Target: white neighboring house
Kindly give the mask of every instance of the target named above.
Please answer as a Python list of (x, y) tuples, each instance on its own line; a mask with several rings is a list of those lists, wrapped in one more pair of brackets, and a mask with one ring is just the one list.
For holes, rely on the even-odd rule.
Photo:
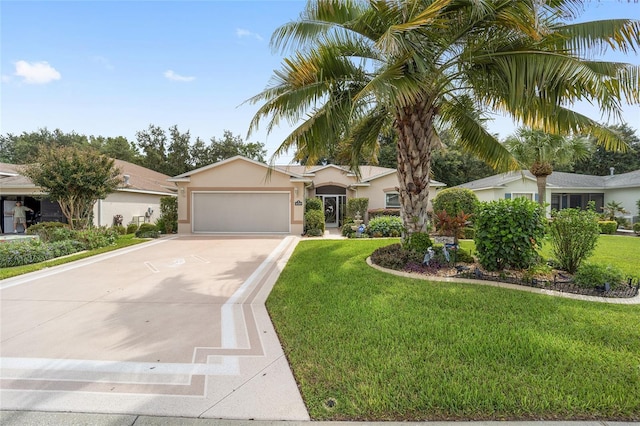
[[(619, 202), (630, 213), (624, 216), (632, 223), (639, 222), (637, 202), (640, 198), (640, 169), (632, 172), (602, 176), (597, 176), (559, 172), (554, 172), (547, 177), (546, 195), (547, 211), (568, 208), (586, 208), (589, 201), (595, 201), (597, 212), (602, 212), (602, 207), (612, 201)], [(538, 201), (538, 191), (535, 177), (528, 171), (512, 172), (495, 175), (463, 184), (458, 187), (471, 189), (478, 197), (480, 201), (491, 201), (503, 198), (525, 197), (531, 200)]]
[[(94, 222), (96, 226), (113, 226), (115, 215), (123, 215), (123, 225), (133, 222), (140, 223), (147, 222), (154, 223), (160, 215), (160, 199), (165, 196), (177, 196), (176, 185), (168, 181), (170, 176), (121, 160), (115, 160), (115, 165), (121, 172), (122, 184), (115, 192), (108, 195), (106, 199), (97, 201), (93, 209)], [(30, 179), (20, 174), (21, 165), (0, 163), (0, 215), (3, 219), (2, 231), (6, 233), (13, 232), (13, 223), (10, 213), (17, 200), (23, 201), (24, 205), (34, 210), (34, 214), (29, 214), (28, 219), (29, 224), (39, 221), (66, 221), (57, 202), (53, 202), (47, 198), (47, 193), (32, 183)]]

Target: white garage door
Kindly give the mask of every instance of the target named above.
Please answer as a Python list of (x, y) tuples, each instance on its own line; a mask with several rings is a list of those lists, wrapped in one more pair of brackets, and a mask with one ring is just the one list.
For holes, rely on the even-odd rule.
[(214, 233), (253, 233), (257, 232), (272, 233), (290, 233), (290, 193), (283, 193), (263, 192), (257, 193), (203, 192), (193, 194), (193, 232)]

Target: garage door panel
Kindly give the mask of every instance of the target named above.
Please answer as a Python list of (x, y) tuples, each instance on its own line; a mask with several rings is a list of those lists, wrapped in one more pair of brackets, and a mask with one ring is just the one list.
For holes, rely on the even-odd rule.
[(265, 232), (288, 233), (290, 220), (290, 204), (289, 193), (195, 193), (193, 197), (193, 232)]

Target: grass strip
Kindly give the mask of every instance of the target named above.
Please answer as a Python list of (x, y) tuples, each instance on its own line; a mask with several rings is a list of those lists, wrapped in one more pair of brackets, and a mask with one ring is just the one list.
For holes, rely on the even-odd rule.
[(393, 276), (367, 267), (365, 260), (375, 248), (390, 244), (390, 240), (301, 241), (266, 303), (311, 416), (315, 420), (394, 420), (571, 419), (640, 420), (640, 311), (639, 307), (592, 303), (472, 284), (438, 283)]
[(100, 254), (143, 243), (149, 241), (149, 239), (144, 239), (136, 238), (134, 234), (127, 234), (129, 235), (120, 236), (113, 245), (102, 247), (97, 249), (80, 252), (75, 254), (38, 263), (6, 268), (0, 268), (0, 280), (13, 277), (20, 275), (71, 262), (94, 256)]

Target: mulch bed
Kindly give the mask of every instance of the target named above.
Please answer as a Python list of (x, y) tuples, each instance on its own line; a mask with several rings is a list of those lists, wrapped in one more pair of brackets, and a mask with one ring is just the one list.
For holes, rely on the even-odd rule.
[(420, 265), (412, 264), (405, 267), (404, 271), (442, 277), (466, 278), (508, 283), (530, 287), (583, 295), (613, 298), (630, 298), (638, 295), (640, 284), (638, 279), (629, 278), (626, 286), (620, 286), (614, 289), (603, 286), (595, 288), (584, 288), (575, 284), (571, 275), (563, 271), (555, 270), (551, 273), (530, 278), (524, 276), (523, 271), (513, 270), (506, 270), (499, 272), (489, 272), (485, 270), (478, 264), (468, 264), (460, 263), (452, 267), (436, 268)]

